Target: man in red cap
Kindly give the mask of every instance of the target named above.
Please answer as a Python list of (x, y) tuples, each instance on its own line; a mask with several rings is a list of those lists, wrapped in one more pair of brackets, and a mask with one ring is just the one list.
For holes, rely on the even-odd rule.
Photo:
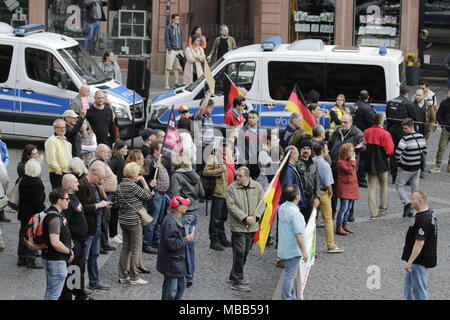
[(158, 250), (157, 263), (156, 269), (165, 276), (162, 289), (162, 300), (181, 300), (183, 296), (186, 286), (185, 277), (188, 271), (187, 254), (187, 244), (194, 241), (194, 233), (186, 235), (184, 227), (180, 219), (187, 209), (190, 203), (189, 199), (182, 198), (181, 196), (175, 196), (170, 201), (171, 212), (165, 217), (161, 227), (161, 236)]
[(180, 129), (184, 129), (188, 131), (189, 132), (191, 132), (191, 116), (189, 113), (189, 109), (187, 105), (183, 105), (178, 109), (180, 116), (180, 117), (177, 124), (177, 128)]

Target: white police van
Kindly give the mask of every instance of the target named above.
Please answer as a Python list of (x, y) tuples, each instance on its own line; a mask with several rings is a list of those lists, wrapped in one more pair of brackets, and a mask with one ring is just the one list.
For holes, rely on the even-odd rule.
[[(229, 52), (211, 66), (212, 73), (216, 81), (214, 102), (215, 106), (212, 116), (213, 122), (218, 125), (223, 123), (224, 113), (223, 109), (224, 105), (222, 75), (226, 72), (236, 85), (244, 88), (248, 91), (247, 98), (260, 113), (262, 126), (273, 127), (287, 125), (290, 113), (283, 110), (296, 82), (304, 96), (314, 88), (320, 95), (320, 104), (322, 109), (332, 109), (338, 94), (344, 94), (349, 108), (358, 98), (359, 92), (364, 89), (369, 91), (372, 104), (377, 111), (384, 111), (387, 101), (399, 95), (399, 86), (404, 83), (404, 60), (402, 51), (393, 49), (364, 47), (349, 49), (326, 45), (320, 40), (300, 40), (290, 44), (282, 44), (282, 38), (270, 38), (260, 45), (252, 45), (236, 49)], [(197, 111), (205, 90), (205, 78), (203, 76), (190, 85), (170, 91), (150, 101), (148, 126), (155, 128), (167, 123), (171, 106), (179, 107), (185, 103), (193, 113)], [(329, 128), (329, 118), (324, 118), (322, 124)]]
[[(121, 138), (126, 139), (137, 135), (145, 126), (145, 112), (142, 98), (137, 93), (134, 97), (135, 107), (133, 109), (133, 92), (125, 87), (110, 79), (103, 73), (94, 61), (81, 47), (77, 41), (69, 37), (59, 34), (44, 32), (44, 25), (29, 25), (14, 29), (6, 23), (0, 23), (0, 127), (5, 134), (40, 137), (46, 138), (52, 134), (53, 130), (51, 125), (55, 119), (60, 117), (63, 112), (69, 108), (73, 99), (78, 93), (80, 86), (86, 83), (90, 88), (89, 102), (93, 102), (95, 92), (99, 90), (105, 91), (115, 111), (119, 123)], [(131, 111), (135, 109), (135, 129), (133, 133)]]

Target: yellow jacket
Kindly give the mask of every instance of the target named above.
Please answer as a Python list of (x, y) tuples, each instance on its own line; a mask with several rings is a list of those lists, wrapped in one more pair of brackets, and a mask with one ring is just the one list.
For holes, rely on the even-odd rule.
[(49, 168), (49, 172), (57, 174), (68, 173), (69, 171), (69, 162), (72, 158), (71, 154), (72, 146), (70, 142), (68, 142), (66, 138), (53, 135), (45, 141), (45, 154), (46, 158)]

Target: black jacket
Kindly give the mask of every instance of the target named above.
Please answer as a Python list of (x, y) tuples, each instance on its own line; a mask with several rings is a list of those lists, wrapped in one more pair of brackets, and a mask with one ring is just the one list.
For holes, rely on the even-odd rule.
[(411, 110), (413, 109), (412, 103), (404, 96), (400, 96), (387, 102), (386, 109), (386, 119), (387, 129), (391, 134), (394, 141), (394, 145), (397, 146), (403, 134), (401, 123), (405, 118), (412, 118)]
[(157, 265), (156, 267), (159, 272), (168, 277), (180, 278), (186, 276), (187, 272), (187, 258), (186, 254), (187, 248), (187, 241), (185, 238), (185, 229), (180, 220), (176, 218), (172, 212), (165, 217), (161, 227), (161, 233), (157, 259)]
[(32, 216), (45, 210), (45, 200), (46, 198), (45, 189), (41, 179), (38, 177), (33, 178), (29, 176), (24, 175), (19, 185), (19, 200), (18, 219), (23, 223), (28, 223), (28, 222)]
[[(87, 176), (79, 180), (79, 189), (76, 195), (83, 206), (86, 219), (88, 226), (88, 236), (95, 236), (97, 228), (97, 218), (95, 206), (96, 202), (96, 197), (91, 185), (87, 179)], [(99, 188), (100, 200), (107, 200), (105, 194)]]
[(82, 141), (81, 140), (80, 129), (84, 121), (84, 117), (78, 117), (78, 119), (75, 125), (73, 126), (66, 123), (66, 132), (65, 136), (67, 139), (72, 145), (72, 156), (81, 158)]
[(117, 177), (118, 184), (120, 184), (122, 182), (123, 178), (123, 170), (125, 166), (125, 160), (122, 156), (118, 155), (114, 155), (109, 161), (108, 164), (110, 167), (112, 171)]
[(440, 125), (444, 125), (449, 126), (445, 128), (445, 129), (450, 132), (450, 97), (447, 97), (446, 99), (442, 101), (438, 110), (437, 115), (437, 120)]
[(311, 196), (315, 197), (320, 198), (320, 184), (318, 171), (317, 167), (315, 163), (311, 158), (306, 161), (299, 157), (299, 158), (296, 164), (296, 168), (300, 175), (302, 184), (307, 201), (309, 201)]
[(84, 2), (86, 10), (86, 21), (90, 23), (97, 21), (106, 21), (106, 16), (104, 12), (102, 7), (108, 5), (108, 1), (102, 1), (98, 4), (100, 4), (101, 12), (101, 17), (98, 17), (97, 14), (96, 4), (97, 0), (84, 0)]
[[(425, 101), (424, 105), (420, 108), (416, 100), (411, 105), (411, 109), (410, 113), (413, 120), (417, 122), (420, 122), (425, 123), (427, 119), (427, 106)], [(415, 132), (420, 133), (425, 136), (426, 132), (425, 133), (426, 128), (424, 124), (417, 124), (416, 122), (415, 127)]]
[(375, 113), (373, 107), (369, 104), (361, 100), (358, 100), (353, 106), (351, 109), (351, 113), (353, 116), (353, 125), (355, 126), (363, 132), (367, 129), (373, 126), (373, 120)]
[(83, 206), (75, 194), (70, 194), (69, 196), (70, 200), (68, 209), (63, 212), (68, 222), (70, 233), (72, 238), (81, 241), (85, 241), (88, 236), (88, 226), (86, 218), (84, 213)]
[[(365, 141), (363, 132), (353, 125), (350, 130), (345, 135), (344, 133), (341, 127), (340, 127), (333, 133), (328, 142), (329, 153), (332, 160), (332, 167), (333, 171), (337, 172), (337, 163), (339, 159), (339, 151), (341, 146), (346, 143), (352, 143), (356, 147), (360, 143)], [(357, 155), (357, 161), (358, 159), (358, 153), (366, 150), (366, 145), (360, 150), (356, 149)]]

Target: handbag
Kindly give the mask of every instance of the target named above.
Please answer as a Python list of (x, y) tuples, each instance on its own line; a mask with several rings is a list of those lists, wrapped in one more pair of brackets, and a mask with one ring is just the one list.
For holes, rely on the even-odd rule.
[(7, 198), (7, 203), (9, 207), (13, 210), (18, 211), (19, 207), (19, 202), (20, 198), (19, 193), (19, 186), (22, 179), (23, 178), (20, 178), (15, 185), (11, 191)]
[(178, 53), (176, 57), (178, 59), (181, 66), (183, 70), (184, 70), (187, 60), (183, 54), (182, 53)]
[(119, 188), (117, 189), (120, 194), (120, 195), (127, 205), (138, 213), (141, 219), (143, 226), (145, 226), (149, 224), (153, 221), (153, 217), (149, 215), (147, 211), (144, 207), (138, 210), (130, 204), (126, 200), (123, 196), (122, 193)]

